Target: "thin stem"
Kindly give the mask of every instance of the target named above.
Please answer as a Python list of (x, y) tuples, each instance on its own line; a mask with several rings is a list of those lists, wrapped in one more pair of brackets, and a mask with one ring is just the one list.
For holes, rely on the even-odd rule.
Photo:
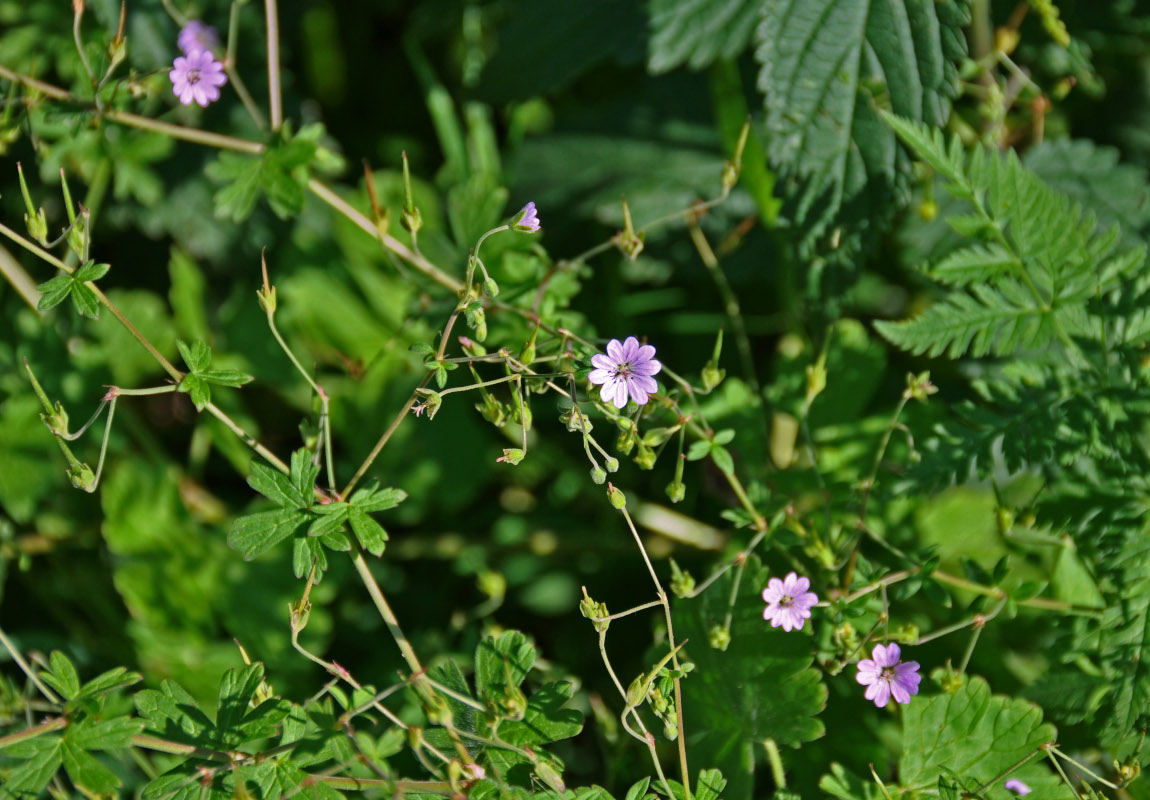
[(57, 717), (28, 728), (0, 737), (0, 750), (19, 742), (29, 740), (50, 732), (65, 728), (70, 723), (66, 717)]
[(91, 84), (95, 87), (96, 81), (95, 76), (88, 58), (85, 52), (81, 34), (81, 24), (84, 8), (83, 3), (74, 6), (73, 39), (83, 67), (88, 77)]
[(94, 422), (99, 418), (108, 402), (107, 400), (102, 400), (93, 414), (83, 426), (74, 433), (64, 433), (56, 434), (68, 441), (74, 441), (81, 437)]
[(265, 0), (265, 4), (267, 35), (267, 65), (269, 88), (269, 108), (271, 128), (277, 132), (281, 127), (283, 122), (282, 97), (279, 50), (279, 34), (278, 13), (276, 0)]
[(404, 420), (419, 397), (418, 389), (424, 388), (434, 374), (429, 372), (423, 379), (417, 388), (412, 394), (380, 438), (341, 493), (341, 497), (347, 497), (351, 491), (371, 466), (400, 424)]
[(471, 385), (458, 387), (454, 387), (438, 391), (438, 393), (441, 397), (449, 394), (481, 388), (485, 388), (493, 385), (511, 382), (519, 382), (522, 377), (519, 373), (512, 375)]
[(1045, 745), (1041, 745), (1033, 751), (980, 786), (974, 794), (979, 796), (987, 789), (995, 785), (1004, 778), (1020, 768), (1043, 752)]
[(1092, 778), (1101, 783), (1114, 790), (1118, 790), (1120, 787), (1111, 782), (1106, 780), (1078, 761), (1067, 755), (1061, 751), (1056, 747), (1052, 747), (1050, 751), (1067, 761), (1073, 764)]
[(90, 492), (94, 492), (99, 483), (100, 478), (105, 460), (106, 452), (112, 426), (116, 404), (116, 398), (113, 398), (110, 402), (106, 423), (104, 435), (101, 446), (98, 462)]
[(775, 740), (771, 738), (767, 738), (762, 742), (766, 751), (773, 778), (777, 789), (786, 789), (786, 781), (785, 774), (779, 749)]
[(58, 704), (62, 701), (40, 680), (2, 629), (0, 627), (0, 642), (9, 653), (13, 660), (50, 703)]
[(413, 673), (423, 673), (423, 667), (411, 644), (404, 634), (376, 579), (372, 574), (360, 548), (353, 541), (351, 553), (352, 562), (388, 629), (399, 648), (404, 659)]
[(983, 629), (983, 626), (976, 626), (972, 632), (971, 637), (964, 654), (958, 670), (959, 675), (965, 673)]
[(240, 75), (237, 68), (236, 55), (238, 47), (240, 0), (233, 0), (230, 11), (226, 51), (224, 62), (225, 71), (232, 85), (244, 106), (258, 128), (262, 130), (267, 126), (262, 112), (256, 104)]
[(169, 136), (173, 138), (212, 147), (255, 155), (261, 155), (265, 148), (261, 143), (239, 138), (173, 124), (128, 112), (113, 110), (105, 110), (102, 115), (110, 121), (130, 127), (148, 130)]
[(594, 618), (592, 622), (603, 622), (610, 621), (622, 618), (638, 612), (662, 605), (661, 601), (658, 600), (637, 606), (628, 610), (605, 617), (598, 618)]
[(228, 763), (236, 762), (238, 755), (242, 758), (243, 754), (235, 754), (172, 741), (144, 734), (140, 734), (132, 737), (132, 742), (135, 746), (176, 755), (192, 756), (200, 759)]
[(1073, 785), (1062, 768), (1059, 762), (1052, 752), (1053, 748), (1052, 746), (1048, 748), (1044, 747), (1046, 754), (1068, 788), (1077, 795), (1077, 793)]

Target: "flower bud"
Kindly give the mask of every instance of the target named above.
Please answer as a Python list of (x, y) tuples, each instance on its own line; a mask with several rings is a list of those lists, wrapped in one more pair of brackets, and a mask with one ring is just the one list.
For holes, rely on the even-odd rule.
[(677, 503), (682, 501), (685, 497), (685, 486), (681, 480), (675, 480), (666, 486), (666, 494), (672, 503)]
[(715, 625), (710, 630), (708, 635), (710, 646), (716, 650), (725, 651), (729, 645), (730, 641), (730, 634), (729, 629), (719, 625)]
[(261, 310), (268, 315), (274, 314), (277, 308), (276, 286), (269, 286), (269, 287), (258, 289), (257, 294)]
[(566, 792), (566, 787), (559, 772), (551, 765), (539, 759), (535, 764), (534, 768), (536, 776), (555, 791), (561, 795)]
[(626, 507), (626, 498), (624, 493), (620, 490), (616, 488), (610, 483), (608, 483), (608, 498), (613, 507), (617, 509), (622, 509)]
[(648, 470), (652, 469), (656, 460), (656, 454), (654, 450), (649, 447), (641, 441), (637, 441), (638, 451), (635, 457), (635, 462), (641, 469)]
[(626, 704), (628, 708), (632, 708), (637, 707), (645, 701), (651, 685), (645, 680), (645, 676), (641, 675), (634, 679), (628, 688), (626, 694)]
[(928, 397), (937, 393), (939, 389), (931, 383), (929, 370), (916, 375), (909, 373), (907, 375), (907, 387), (904, 391), (903, 396), (909, 399), (914, 399), (923, 403), (927, 402)]
[(433, 419), (442, 404), (442, 399), (438, 392), (432, 390), (421, 388), (416, 391), (425, 398), (424, 403), (413, 406), (412, 410), (417, 417), (422, 415), (426, 411), (429, 419)]
[(503, 456), (496, 459), (496, 463), (505, 462), (513, 465), (517, 465), (521, 462), (525, 455), (524, 450), (517, 448), (508, 448), (503, 450)]
[(601, 485), (606, 482), (607, 473), (601, 466), (596, 465), (591, 471), (591, 478), (595, 484)]
[(664, 427), (649, 429), (644, 435), (642, 440), (644, 444), (650, 447), (656, 447), (662, 444), (680, 429), (681, 425), (676, 425), (671, 427)]
[(68, 235), (68, 245), (70, 250), (83, 261), (88, 245), (88, 228), (90, 221), (90, 210), (82, 208), (80, 214), (76, 217), (74, 222)]
[(39, 414), (42, 420), (53, 434), (62, 436), (68, 434), (68, 430), (69, 416), (61, 403), (58, 400), (55, 404), (53, 413), (49, 414)]
[(594, 628), (598, 632), (606, 631), (609, 628), (610, 620), (606, 619), (609, 615), (607, 607), (604, 603), (600, 603), (593, 600), (587, 593), (585, 586), (583, 589), (584, 596), (579, 605), (580, 612), (586, 618), (592, 620)]
[(524, 694), (517, 686), (507, 685), (496, 699), (496, 703), (499, 714), (503, 718), (515, 721), (522, 720), (525, 715), (527, 706), (527, 700)]
[(465, 336), (459, 336), (458, 340), (463, 350), (466, 355), (473, 358), (477, 357), (481, 357), (487, 354), (487, 349), (478, 343)]
[(617, 458), (613, 457), (607, 457), (604, 463), (607, 472), (613, 473), (619, 470), (619, 462)]
[(67, 473), (73, 487), (84, 491), (90, 493), (94, 491), (96, 487), (96, 481), (95, 476), (90, 467), (85, 463), (68, 470)]
[(670, 559), (672, 571), (672, 577), (670, 583), (671, 592), (677, 597), (682, 598), (690, 597), (695, 588), (696, 584), (695, 580), (690, 573), (681, 569), (673, 559)]
[(629, 455), (634, 447), (637, 440), (636, 432), (632, 429), (628, 429), (621, 432), (616, 444), (616, 449), (624, 455)]
[(497, 282), (493, 279), (488, 277), (484, 280), (483, 289), (484, 294), (492, 298), (497, 297), (500, 291)]
[(678, 732), (677, 723), (670, 721), (664, 723), (663, 734), (666, 739), (670, 741), (675, 741), (678, 736)]

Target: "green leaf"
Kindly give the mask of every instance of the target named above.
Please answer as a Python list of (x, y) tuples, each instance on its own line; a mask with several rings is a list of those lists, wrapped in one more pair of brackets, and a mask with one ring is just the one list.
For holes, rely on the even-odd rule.
[(733, 474), (735, 469), (733, 458), (729, 450), (721, 446), (716, 446), (711, 449), (710, 454), (713, 461), (722, 471), (728, 474)]
[(814, 668), (810, 642), (802, 635), (769, 628), (762, 618), (761, 590), (767, 585), (768, 571), (757, 558), (750, 558), (740, 584), (733, 611), (730, 644), (725, 652), (708, 646), (710, 629), (725, 618), (734, 573), (728, 572), (713, 587), (696, 599), (674, 601), (673, 612), (677, 636), (690, 640), (680, 657), (695, 663), (696, 668), (682, 683), (688, 735), (703, 759), (731, 778), (725, 796), (733, 800), (750, 797), (753, 779), (754, 749), (768, 736), (782, 744), (796, 746), (824, 735), (823, 723), (817, 717), (825, 705), (828, 691)]
[[(970, 677), (956, 693), (914, 698), (903, 710), (903, 748), (899, 766), (900, 783), (907, 789), (922, 791), (936, 788), (944, 770), (953, 770), (973, 786), (986, 783), (1045, 743), (1056, 741), (1056, 730), (1048, 723), (1043, 723), (1041, 709), (1026, 701), (992, 694), (984, 678)], [(1029, 765), (1032, 771), (1024, 770), (1015, 774), (1036, 791), (1048, 791), (1059, 797), (1072, 797), (1068, 790), (1058, 791), (1059, 779), (1047, 769)], [(1003, 800), (1011, 795), (1000, 786), (988, 787), (988, 797), (992, 800)]]
[(32, 740), (28, 743), (34, 751), (25, 761), (9, 772), (3, 788), (14, 794), (27, 794), (35, 797), (42, 792), (63, 763), (64, 739), (56, 735), (44, 735)]
[(484, 637), (477, 646), (475, 658), (475, 681), (479, 697), (489, 703), (502, 696), (508, 684), (515, 687), (522, 683), (536, 658), (535, 646), (520, 631), (506, 631), (497, 638), (490, 636)]
[(144, 722), (140, 719), (123, 716), (91, 722), (86, 719), (70, 727), (67, 734), (68, 740), (84, 750), (107, 750), (118, 749), (130, 746), (133, 738), (143, 730)]
[(103, 263), (98, 264), (90, 260), (78, 268), (73, 274), (74, 281), (88, 282), (97, 280), (105, 276), (110, 269), (110, 264)]
[(103, 694), (138, 683), (142, 680), (142, 676), (136, 672), (131, 672), (123, 667), (117, 667), (103, 673), (82, 686), (79, 696), (83, 698), (97, 697)]
[(220, 153), (216, 160), (210, 163), (206, 170), (208, 177), (217, 182), (227, 184), (215, 194), (214, 200), (216, 217), (228, 218), (237, 223), (243, 222), (250, 216), (260, 193), (261, 163), (257, 158), (226, 151)]
[(305, 448), (293, 451), (290, 468), (290, 479), (297, 492), (299, 497), (304, 498), (304, 506), (310, 505), (314, 501), (316, 481), (320, 471), (320, 467), (317, 463), (313, 463), (313, 453)]
[(106, 767), (72, 741), (70, 737), (65, 737), (61, 751), (62, 760), (69, 777), (74, 784), (96, 794), (110, 794), (122, 784), (119, 778)]
[(199, 377), (208, 382), (229, 387), (237, 388), (246, 384), (254, 380), (254, 377), (238, 370), (232, 370), (206, 370), (199, 372)]
[(762, 66), (758, 85), (765, 95), (769, 156), (784, 180), (787, 199), (785, 210), (810, 240), (837, 226), (852, 232), (881, 227), (904, 200), (909, 162), (879, 115), (880, 109), (891, 109), (902, 116), (936, 125), (944, 123), (957, 88), (956, 63), (966, 55), (962, 28), (967, 20), (966, 3), (950, 0), (767, 0), (756, 36), (756, 58)]
[(261, 663), (257, 662), (246, 666), (240, 670), (230, 669), (225, 672), (218, 687), (216, 725), (220, 730), (227, 731), (239, 725), (247, 712), (249, 704), (262, 682), (264, 670)]
[(701, 440), (692, 443), (688, 449), (686, 456), (687, 460), (694, 461), (703, 459), (711, 452), (712, 446), (711, 441)]
[(36, 307), (41, 311), (50, 309), (58, 305), (68, 298), (72, 290), (73, 282), (72, 276), (65, 274), (61, 274), (40, 285), (37, 288), (41, 295)]
[(362, 488), (353, 493), (350, 502), (361, 510), (371, 513), (392, 509), (407, 498), (407, 493), (402, 490), (389, 487), (381, 489), (374, 485)]
[(361, 545), (364, 549), (376, 556), (381, 555), (385, 548), (385, 544), (389, 537), (383, 527), (360, 508), (354, 505), (349, 508), (348, 520), (352, 529)]
[(720, 59), (732, 59), (741, 54), (750, 41), (759, 15), (759, 5), (753, 2), (731, 2), (727, 0), (652, 0), (649, 5), (650, 25), (650, 37), (648, 41), (648, 71), (655, 74), (666, 72), (686, 63), (691, 69), (701, 69)]
[(970, 349), (971, 356), (1008, 355), (1024, 348), (1042, 348), (1050, 344), (1056, 334), (1052, 312), (1036, 306), (1024, 287), (1014, 282), (1006, 282), (998, 289), (983, 285), (972, 286), (971, 294), (955, 291), (946, 300), (931, 307), (914, 319), (900, 322), (877, 321), (876, 329), (892, 343), (916, 354), (940, 355), (944, 353), (951, 358), (959, 358)]
[(311, 501), (310, 495), (302, 493), (293, 483), (291, 477), (265, 464), (253, 462), (251, 468), (251, 473), (248, 478), (248, 484), (258, 492), (278, 505), (285, 508), (307, 508)]
[(695, 800), (719, 800), (727, 783), (720, 771), (716, 769), (705, 769), (699, 771), (694, 796)]
[(145, 718), (149, 729), (167, 739), (192, 744), (199, 744), (214, 726), (211, 720), (198, 706), (194, 698), (175, 681), (164, 680), (159, 690), (146, 689), (136, 693), (133, 699), (140, 715)]
[(202, 412), (211, 399), (210, 388), (209, 384), (194, 372), (190, 372), (185, 374), (179, 385), (179, 391), (187, 393), (198, 411)]
[(53, 651), (50, 656), (49, 663), (50, 670), (41, 672), (41, 676), (45, 683), (58, 691), (67, 701), (78, 695), (81, 687), (78, 674), (70, 659), (60, 651)]
[(279, 510), (238, 517), (233, 523), (227, 537), (228, 545), (241, 554), (245, 561), (249, 561), (262, 554), (293, 534), (302, 525), (311, 518), (306, 512), (294, 509), (279, 509)]
[(77, 312), (84, 317), (95, 320), (99, 318), (99, 302), (94, 292), (84, 284), (77, 281), (73, 281), (71, 293), (73, 304)]
[(340, 501), (324, 505), (319, 503), (312, 510), (320, 516), (309, 526), (307, 534), (310, 537), (320, 537), (328, 535), (340, 530), (347, 521), (349, 512), (351, 507), (345, 502)]
[(930, 271), (932, 277), (942, 283), (954, 286), (963, 286), (985, 280), (988, 274), (1005, 273), (1011, 269), (1019, 266), (1017, 259), (997, 242), (989, 244), (976, 244), (966, 248), (954, 251), (934, 265)]
[(565, 707), (573, 692), (573, 686), (568, 682), (548, 683), (529, 698), (523, 721), (505, 721), (500, 724), (499, 731), (500, 737), (509, 743), (519, 746), (541, 745), (575, 736), (583, 729), (583, 714), (576, 709)]

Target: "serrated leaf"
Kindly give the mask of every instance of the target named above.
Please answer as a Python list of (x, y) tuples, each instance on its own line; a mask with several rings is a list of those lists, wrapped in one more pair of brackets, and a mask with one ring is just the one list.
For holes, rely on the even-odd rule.
[(60, 651), (52, 651), (49, 660), (50, 671), (40, 673), (43, 680), (62, 695), (64, 699), (69, 700), (75, 697), (79, 694), (81, 686), (78, 673), (69, 658)]
[(280, 509), (278, 510), (238, 517), (233, 523), (227, 537), (228, 545), (240, 553), (245, 560), (252, 560), (291, 536), (298, 528), (311, 518), (306, 512), (296, 509)]
[(382, 526), (361, 509), (353, 505), (349, 509), (348, 521), (361, 546), (370, 553), (379, 557), (384, 551), (386, 542), (389, 537)]
[(376, 486), (371, 486), (357, 490), (352, 496), (350, 500), (352, 504), (366, 512), (373, 513), (394, 508), (407, 498), (407, 493), (403, 490), (390, 487), (381, 489)]
[(110, 269), (110, 264), (104, 263), (96, 263), (91, 260), (78, 268), (73, 274), (73, 279), (82, 282), (88, 282), (98, 280), (106, 275)]
[(94, 292), (83, 283), (73, 280), (71, 291), (71, 295), (74, 307), (81, 316), (95, 320), (99, 319), (99, 302)]
[(201, 412), (211, 400), (210, 387), (205, 381), (193, 372), (190, 372), (185, 374), (179, 385), (179, 391), (187, 393), (197, 410)]
[(311, 499), (301, 492), (292, 482), (290, 477), (275, 469), (261, 463), (252, 463), (248, 484), (258, 492), (278, 505), (285, 508), (307, 508)]
[(103, 673), (82, 686), (79, 696), (85, 698), (96, 697), (109, 692), (136, 684), (142, 680), (140, 673), (128, 671), (125, 667), (117, 667)]
[(306, 449), (300, 449), (293, 452), (290, 467), (290, 479), (297, 492), (299, 497), (304, 498), (304, 506), (310, 505), (315, 494), (316, 479), (320, 471), (320, 467), (317, 463), (313, 463), (313, 453)]
[(22, 763), (8, 773), (4, 786), (8, 792), (18, 795), (23, 793), (33, 796), (39, 795), (51, 780), (63, 763), (63, 755), (64, 741), (62, 737), (54, 735), (46, 735), (33, 739), (35, 752)]
[(37, 304), (38, 310), (45, 311), (58, 305), (68, 298), (72, 290), (73, 280), (71, 276), (66, 274), (61, 274), (37, 286), (37, 290), (42, 294)]
[(946, 120), (957, 85), (956, 63), (966, 55), (962, 28), (966, 21), (966, 3), (928, 0), (767, 0), (756, 36), (756, 58), (761, 65), (759, 87), (765, 95), (769, 156), (784, 178), (787, 197), (785, 211), (810, 239), (823, 235), (833, 224), (851, 232), (880, 228), (898, 204), (904, 201), (909, 162), (879, 115), (879, 109), (891, 109), (902, 116), (940, 126)]
[(724, 0), (652, 0), (649, 6), (650, 26), (650, 38), (648, 42), (648, 71), (655, 74), (665, 72), (684, 64), (693, 69), (701, 69), (720, 59), (733, 59), (743, 51), (751, 39), (759, 13), (758, 3)]
[[(1055, 727), (1042, 721), (1042, 709), (1026, 701), (992, 694), (985, 680), (974, 675), (956, 693), (914, 698), (903, 710), (904, 747), (899, 765), (900, 783), (906, 788), (920, 791), (937, 787), (939, 777), (952, 770), (970, 784), (978, 786), (991, 780), (1045, 743), (1057, 741)], [(1016, 775), (1037, 791), (1050, 791), (1050, 796), (1072, 798), (1072, 794), (1064, 788), (1059, 792), (1059, 779), (1049, 771), (1029, 765), (1031, 771), (1022, 771)], [(988, 787), (988, 798), (1002, 800), (1012, 795), (1000, 786)]]
[(133, 737), (140, 733), (144, 726), (143, 720), (124, 716), (96, 721), (85, 720), (70, 727), (67, 736), (69, 741), (86, 750), (107, 750), (123, 748), (130, 745)]
[(249, 703), (262, 682), (264, 671), (262, 663), (257, 662), (246, 666), (239, 670), (230, 669), (225, 672), (218, 687), (216, 720), (216, 727), (224, 731), (234, 728), (242, 721), (247, 711)]
[(198, 372), (207, 368), (211, 362), (211, 349), (203, 340), (196, 340), (190, 347), (180, 340), (176, 340), (176, 344), (182, 358), (191, 372)]
[(512, 744), (520, 746), (540, 745), (573, 737), (581, 731), (583, 726), (583, 714), (576, 709), (565, 707), (573, 692), (572, 684), (565, 682), (547, 684), (529, 698), (523, 721), (505, 721), (500, 724), (499, 731), (500, 737)]
[(71, 781), (76, 785), (96, 794), (105, 795), (114, 792), (121, 784), (119, 778), (106, 767), (72, 741), (70, 737), (65, 737), (61, 750), (63, 765)]
[(943, 283), (955, 286), (963, 286), (980, 281), (985, 281), (988, 275), (1003, 274), (1020, 265), (1015, 257), (998, 243), (978, 244), (952, 252), (933, 266), (930, 271), (931, 277)]
[(164, 680), (159, 690), (146, 689), (136, 693), (133, 699), (140, 714), (147, 722), (148, 728), (165, 738), (196, 745), (215, 725), (198, 706), (194, 698), (175, 681)]
[(346, 502), (336, 502), (324, 505), (317, 505), (313, 508), (320, 516), (313, 521), (306, 532), (309, 537), (320, 537), (328, 535), (340, 530), (347, 521), (350, 507)]
[(522, 683), (536, 658), (536, 651), (525, 635), (518, 631), (506, 631), (498, 637), (487, 636), (482, 639), (476, 649), (475, 662), (475, 681), (479, 697), (489, 703), (501, 697), (509, 681), (513, 687)]

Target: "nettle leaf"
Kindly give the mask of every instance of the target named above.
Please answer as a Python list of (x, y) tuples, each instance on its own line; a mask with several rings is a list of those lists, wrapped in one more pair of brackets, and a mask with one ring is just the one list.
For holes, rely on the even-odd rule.
[[(986, 681), (976, 675), (955, 693), (915, 698), (903, 711), (903, 747), (899, 767), (900, 782), (905, 789), (919, 791), (936, 788), (940, 777), (952, 778), (951, 771), (975, 786), (988, 782), (1047, 742), (1057, 741), (1054, 726), (1043, 722), (1042, 709), (1026, 701), (992, 694)], [(1045, 796), (1071, 799), (1075, 797), (1045, 765), (1032, 763), (1011, 774)], [(1000, 784), (987, 787), (985, 796), (990, 800), (1005, 800), (1014, 796)]]
[(724, 621), (734, 573), (728, 571), (709, 591), (694, 599), (674, 601), (673, 612), (677, 636), (690, 640), (680, 657), (695, 663), (696, 668), (682, 683), (685, 707), (692, 709), (685, 718), (693, 744), (730, 779), (727, 798), (749, 798), (753, 783), (754, 747), (768, 735), (781, 744), (796, 746), (824, 735), (824, 724), (817, 718), (826, 704), (827, 690), (818, 671), (811, 667), (813, 659), (809, 642), (803, 635), (769, 628), (762, 618), (763, 603), (760, 594), (768, 579), (767, 569), (755, 558), (749, 559), (733, 609), (730, 644), (725, 652), (708, 645), (710, 629)]
[(522, 683), (535, 661), (536, 653), (534, 645), (520, 631), (507, 631), (498, 637), (486, 636), (477, 646), (475, 658), (475, 681), (479, 697), (490, 704), (502, 697), (508, 686), (517, 687)]
[(720, 59), (732, 59), (739, 55), (750, 42), (759, 14), (759, 3), (725, 0), (652, 0), (649, 5), (650, 25), (650, 38), (648, 44), (648, 71), (654, 74), (662, 73), (684, 64), (693, 69), (701, 69)]
[(878, 109), (892, 109), (901, 116), (939, 126), (946, 121), (957, 86), (956, 63), (966, 55), (963, 27), (968, 19), (967, 3), (958, 0), (767, 0), (756, 36), (756, 58), (762, 66), (758, 85), (765, 95), (769, 157), (784, 179), (785, 213), (804, 232), (807, 246), (834, 227), (850, 233), (880, 230), (906, 198), (909, 161), (879, 117)]
[(575, 708), (565, 708), (573, 693), (573, 687), (569, 682), (548, 683), (529, 698), (523, 721), (503, 721), (499, 727), (500, 737), (509, 743), (519, 746), (541, 745), (575, 736), (583, 729), (583, 714)]

